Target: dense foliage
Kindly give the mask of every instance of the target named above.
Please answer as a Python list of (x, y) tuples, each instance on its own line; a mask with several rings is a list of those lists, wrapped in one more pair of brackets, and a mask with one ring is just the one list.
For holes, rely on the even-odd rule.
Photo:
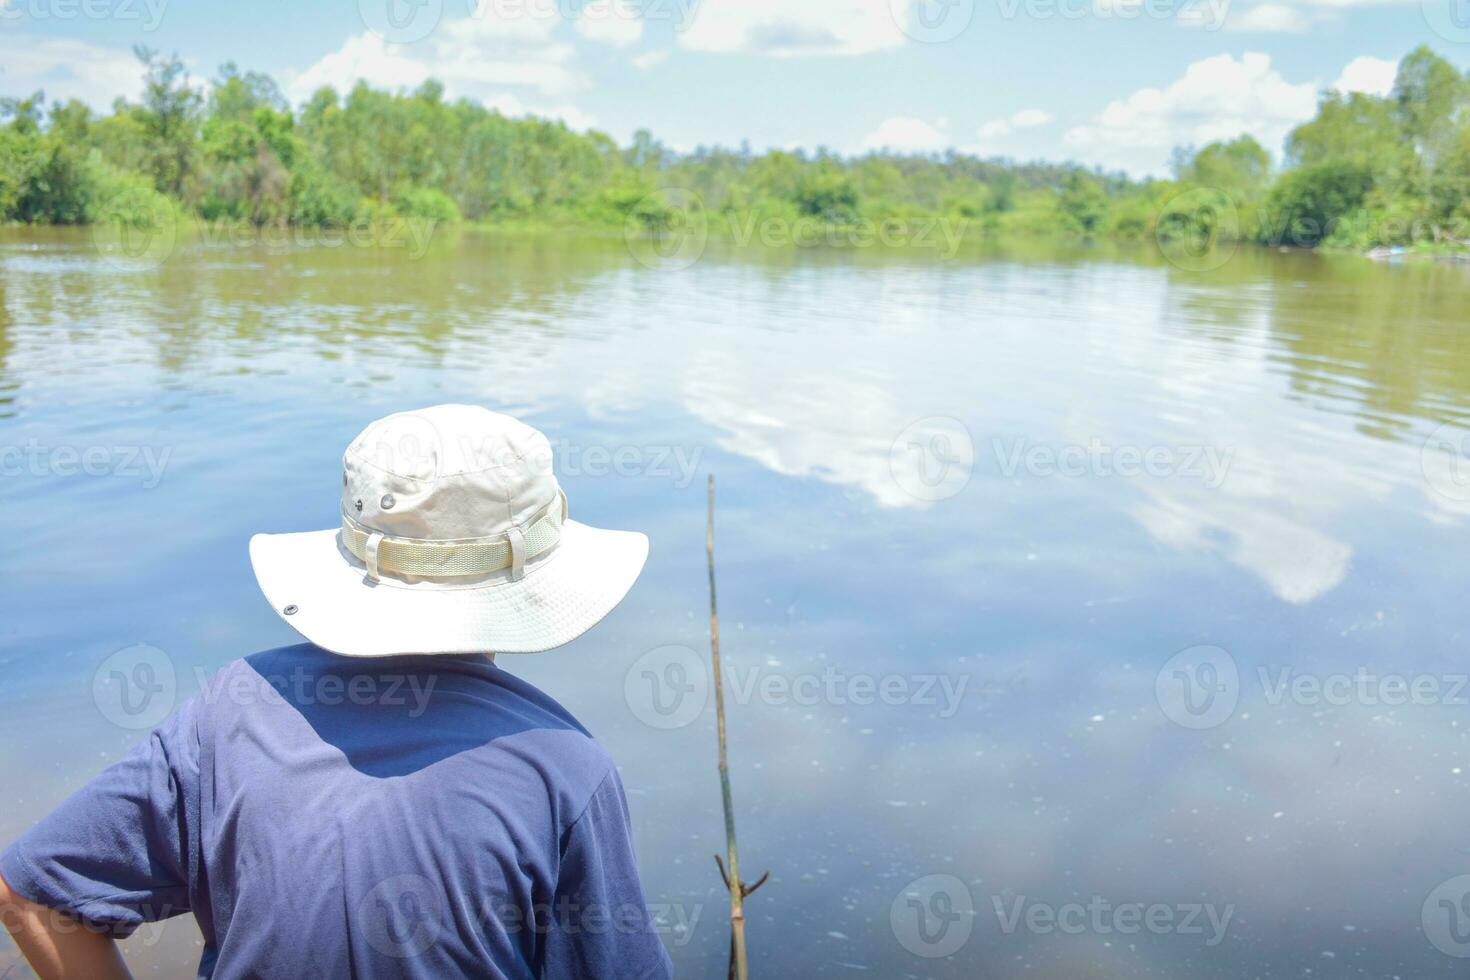
[(1058, 233), (1212, 242), (1224, 238), (1310, 246), (1356, 247), (1461, 243), (1470, 224), (1470, 80), (1426, 48), (1403, 59), (1393, 91), (1385, 97), (1326, 92), (1316, 117), (1292, 132), (1281, 169), (1251, 136), (1175, 153), (1174, 179), (1137, 181), (1072, 165), (1018, 164), (963, 155), (836, 154), (716, 149), (674, 154), (643, 131), (625, 148), (600, 132), (575, 133), (559, 122), (508, 118), (475, 102), (446, 100), (441, 86), (431, 80), (412, 93), (394, 94), (359, 85), (344, 96), (325, 88), (293, 112), (270, 77), (225, 65), (208, 87), (191, 82), (179, 61), (139, 48), (146, 84), (141, 101), (117, 100), (110, 114), (98, 115), (76, 100), (47, 107), (43, 94), (0, 100), (0, 221), (71, 224), (109, 221), (144, 226), (166, 213), (239, 226), (340, 227), (397, 218), (667, 229), (693, 206), (731, 235), (770, 227), (801, 228), (908, 227), (940, 219), (971, 234)]

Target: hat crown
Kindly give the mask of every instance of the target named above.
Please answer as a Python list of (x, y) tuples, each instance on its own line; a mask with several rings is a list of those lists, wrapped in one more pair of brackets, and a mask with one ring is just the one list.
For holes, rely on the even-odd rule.
[(369, 425), (348, 447), (343, 458), (342, 513), (360, 525), (390, 537), (449, 540), (494, 536), (531, 523), (559, 499), (560, 490), (552, 470), (550, 443), (542, 433), (517, 419), (476, 406), (451, 404), (392, 414)]

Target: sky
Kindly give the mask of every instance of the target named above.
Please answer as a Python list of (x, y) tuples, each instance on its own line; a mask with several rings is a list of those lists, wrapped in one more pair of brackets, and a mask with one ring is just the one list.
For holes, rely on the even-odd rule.
[(23, 96), (42, 89), (51, 100), (77, 97), (105, 110), (118, 95), (136, 97), (141, 84), (134, 44), (179, 54), (195, 78), (206, 83), (224, 62), (271, 74), (294, 104), (325, 84), (344, 90), (361, 78), (387, 89), (410, 89), (432, 76), (454, 97), (472, 99), (510, 114), (561, 118), (574, 129), (598, 128), (624, 144), (641, 127), (680, 152), (702, 145), (803, 148), (855, 153), (882, 148), (913, 152), (957, 150), (1021, 160), (1073, 160), (1139, 176), (1167, 174), (1173, 149), (1251, 133), (1278, 159), (1285, 134), (1312, 114), (1324, 90), (1387, 92), (1398, 58), (1425, 43), (1464, 70), (1470, 63), (1470, 0), (336, 0), (234, 4), (196, 0), (0, 0), (0, 96)]

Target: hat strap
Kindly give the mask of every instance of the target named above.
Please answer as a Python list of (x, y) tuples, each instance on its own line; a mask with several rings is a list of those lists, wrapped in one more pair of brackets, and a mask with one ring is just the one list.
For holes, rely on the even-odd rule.
[(364, 553), (362, 557), (367, 567), (367, 576), (374, 582), (379, 581), (380, 575), (379, 548), (386, 536), (379, 532), (374, 532), (368, 536), (364, 548)]
[(344, 512), (342, 516), (341, 540), (346, 548), (367, 567), (369, 576), (375, 580), (381, 573), (424, 579), (477, 577), (510, 568), (517, 579), (522, 575), (525, 562), (549, 551), (558, 544), (567, 513), (566, 494), (561, 493), (541, 516), (527, 525), (512, 528), (510, 532), (478, 538), (452, 539), (423, 539), (391, 537), (361, 524)]

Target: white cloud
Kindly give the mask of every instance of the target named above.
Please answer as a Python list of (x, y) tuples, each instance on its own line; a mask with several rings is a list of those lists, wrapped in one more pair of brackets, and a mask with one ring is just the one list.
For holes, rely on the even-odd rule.
[(1054, 115), (1040, 109), (1023, 109), (1008, 117), (991, 119), (981, 125), (977, 131), (981, 139), (987, 141), (998, 140), (1007, 136), (1016, 129), (1033, 128), (1046, 125), (1054, 121)]
[(573, 46), (552, 36), (562, 22), (553, 0), (528, 0), (523, 4), (483, 3), (471, 15), (444, 21), (424, 40), (414, 44), (391, 44), (370, 31), (350, 38), (340, 47), (300, 73), (283, 73), (286, 94), (295, 101), (305, 101), (317, 88), (328, 84), (343, 92), (363, 79), (376, 87), (397, 88), (414, 86), (431, 77), (443, 82), (450, 96), (483, 96), (489, 86), (514, 86), (532, 89), (544, 95), (562, 95), (584, 87), (587, 82), (572, 66)]
[(620, 48), (626, 47), (639, 41), (643, 35), (643, 22), (637, 10), (628, 0), (591, 0), (580, 9), (573, 26), (578, 34), (590, 40)]
[(1233, 13), (1224, 18), (1223, 25), (1227, 30), (1237, 32), (1274, 33), (1302, 33), (1311, 29), (1314, 20), (1299, 9), (1281, 3), (1265, 2), (1248, 8), (1239, 14)]
[(1227, 53), (1192, 63), (1181, 78), (1162, 88), (1146, 88), (1111, 103), (1089, 123), (1067, 130), (1063, 143), (1081, 160), (1142, 174), (1163, 174), (1174, 147), (1205, 144), (1250, 133), (1270, 151), (1278, 151), (1289, 130), (1315, 115), (1319, 85), (1314, 81), (1290, 83), (1271, 67), (1269, 55), (1248, 52), (1237, 59)]
[(979, 127), (978, 132), (982, 140), (993, 140), (1005, 137), (1012, 131), (1012, 123), (1007, 119), (1002, 118), (987, 121)]
[(1223, 28), (1228, 31), (1242, 33), (1303, 33), (1342, 26), (1342, 12), (1348, 9), (1409, 4), (1421, 0), (1261, 0), (1248, 6), (1240, 6), (1229, 0), (1209, 0), (1203, 3), (1185, 5), (1179, 15), (1179, 22), (1211, 30)]
[(0, 90), (13, 97), (26, 97), (38, 90), (43, 90), (51, 104), (77, 98), (99, 110), (107, 110), (117, 96), (137, 97), (142, 91), (143, 66), (132, 53), (69, 39), (40, 37), (0, 30)]
[(430, 76), (429, 68), (424, 62), (407, 54), (404, 46), (388, 44), (375, 34), (366, 33), (348, 39), (340, 49), (327, 55), (304, 71), (289, 78), (285, 92), (295, 101), (306, 101), (314, 91), (324, 86), (332, 86), (341, 91), (349, 90), (359, 80), (367, 80), (376, 87), (395, 89), (417, 86)]
[(740, 52), (776, 56), (859, 55), (901, 46), (907, 39), (886, 0), (701, 0), (687, 28), (679, 34), (679, 43), (688, 49), (715, 52)]
[(668, 59), (670, 53), (668, 50), (654, 50), (637, 55), (632, 60), (633, 67), (641, 71), (647, 71)]
[(1347, 65), (1331, 87), (1343, 93), (1358, 92), (1381, 96), (1386, 95), (1392, 90), (1397, 72), (1397, 65), (1394, 61), (1367, 56), (1361, 56), (1356, 58)]
[(942, 119), (937, 126), (915, 117), (891, 117), (883, 122), (863, 139), (861, 149), (869, 151), (886, 149), (901, 152), (916, 152), (925, 153), (942, 151), (952, 143), (944, 131), (945, 124)]
[(484, 100), (486, 107), (496, 110), (502, 115), (508, 117), (536, 116), (544, 119), (559, 120), (563, 122), (572, 130), (585, 131), (594, 127), (596, 118), (571, 104), (564, 104), (545, 107), (529, 106), (514, 94), (504, 93)]
[(1011, 123), (1018, 128), (1029, 128), (1046, 125), (1053, 121), (1054, 117), (1049, 113), (1040, 109), (1026, 109), (1016, 112), (1011, 118)]

